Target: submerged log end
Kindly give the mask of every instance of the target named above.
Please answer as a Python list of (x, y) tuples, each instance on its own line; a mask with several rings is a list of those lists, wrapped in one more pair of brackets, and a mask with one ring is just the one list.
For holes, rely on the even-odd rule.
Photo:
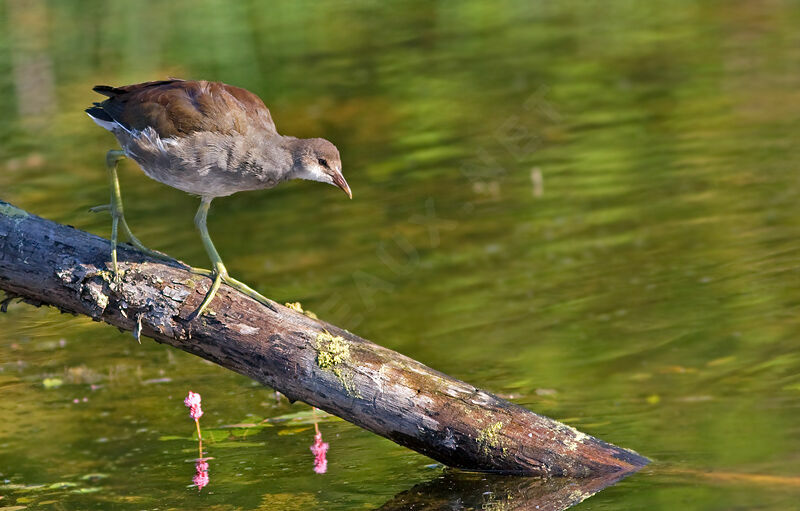
[[(635, 472), (650, 463), (649, 459), (633, 451), (616, 446), (584, 433), (564, 424), (535, 413), (479, 390), (484, 398), (493, 398), (497, 402), (485, 403), (470, 410), (467, 414), (445, 420), (442, 429), (424, 432), (408, 435), (396, 431), (387, 436), (394, 441), (443, 462), (449, 466), (465, 470), (522, 475), (582, 477), (599, 477), (617, 474), (621, 477)], [(454, 403), (443, 403), (439, 409), (445, 410)], [(431, 416), (442, 416), (438, 412)]]

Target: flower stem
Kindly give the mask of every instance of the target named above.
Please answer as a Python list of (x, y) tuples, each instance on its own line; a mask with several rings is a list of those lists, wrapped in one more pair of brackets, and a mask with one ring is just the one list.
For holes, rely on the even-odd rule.
[(202, 437), (198, 419), (195, 419), (198, 437), (198, 450), (199, 454), (198, 459), (202, 459), (203, 458)]

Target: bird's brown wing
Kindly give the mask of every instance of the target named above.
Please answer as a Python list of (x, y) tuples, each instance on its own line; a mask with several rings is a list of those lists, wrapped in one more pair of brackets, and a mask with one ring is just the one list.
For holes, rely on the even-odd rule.
[(259, 97), (247, 90), (218, 82), (172, 80), (149, 82), (120, 87), (96, 86), (93, 90), (110, 98), (95, 106), (126, 128), (140, 131), (151, 126), (162, 138), (185, 136), (198, 131), (208, 131), (226, 134), (243, 133), (252, 128), (258, 129), (267, 134), (277, 133), (269, 111)]

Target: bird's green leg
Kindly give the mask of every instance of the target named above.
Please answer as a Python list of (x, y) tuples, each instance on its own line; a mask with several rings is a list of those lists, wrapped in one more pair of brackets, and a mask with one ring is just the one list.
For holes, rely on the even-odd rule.
[(111, 194), (111, 204), (91, 208), (90, 211), (97, 212), (109, 210), (112, 216), (112, 227), (111, 242), (112, 246), (111, 255), (113, 269), (115, 278), (119, 279), (116, 248), (117, 244), (119, 227), (121, 227), (123, 232), (128, 238), (133, 246), (142, 252), (152, 257), (168, 261), (173, 261), (173, 259), (165, 255), (147, 248), (132, 233), (124, 217), (124, 213), (119, 182), (117, 172), (118, 161), (125, 158), (124, 152), (119, 150), (110, 150), (106, 156), (106, 162), (109, 178)]
[(220, 256), (212, 242), (207, 229), (207, 217), (212, 199), (204, 197), (195, 217), (195, 223), (200, 233), (206, 251), (212, 263), (212, 270), (191, 267), (191, 272), (213, 278), (212, 285), (198, 309), (191, 315), (190, 319), (201, 315), (210, 303), (220, 286), (221, 282), (225, 282), (229, 286), (254, 299), (274, 310), (274, 306), (271, 301), (245, 284), (229, 276)]
[[(200, 233), (204, 247), (212, 263), (212, 269), (209, 275), (213, 277), (213, 282), (203, 301), (197, 310), (191, 315), (190, 319), (201, 315), (210, 303), (220, 286), (223, 275), (227, 275), (227, 271), (218, 252), (214, 246), (207, 229), (207, 216), (212, 198), (203, 197), (199, 208), (195, 216), (195, 224)], [(192, 269), (193, 271), (205, 273), (208, 270)]]
[(120, 189), (116, 171), (117, 163), (120, 159), (124, 158), (124, 152), (116, 150), (110, 150), (106, 156), (106, 165), (109, 176), (111, 195), (111, 202), (109, 208), (112, 215), (111, 248), (111, 255), (112, 267), (115, 279), (119, 281), (119, 275), (117, 261), (117, 250), (118, 226), (120, 217), (123, 217), (123, 212)]

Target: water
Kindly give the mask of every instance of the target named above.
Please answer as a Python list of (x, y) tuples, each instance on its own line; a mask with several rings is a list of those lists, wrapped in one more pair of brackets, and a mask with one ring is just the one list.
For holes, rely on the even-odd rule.
[[(84, 115), (96, 83), (122, 84), (173, 76), (214, 79), (245, 87), (265, 98), (282, 133), (330, 138), (339, 146), (355, 200), (319, 183), (292, 183), (271, 191), (242, 193), (213, 203), (208, 227), (231, 273), (279, 301), (297, 301), (326, 319), (513, 401), (654, 459), (651, 467), (580, 504), (576, 509), (788, 509), (800, 498), (800, 319), (800, 187), (798, 141), (800, 130), (800, 6), (791, 2), (615, 2), (410, 3), (402, 9), (387, 4), (175, 2), (134, 9), (129, 2), (6, 2), (0, 6), (0, 197), (36, 214), (107, 236), (110, 218), (85, 211), (108, 200), (103, 155), (115, 142)], [(277, 402), (270, 390), (186, 354), (81, 318), (14, 303), (0, 319), (0, 505), (44, 509), (374, 509), (416, 485), (450, 477), (430, 460), (332, 417), (321, 418), (322, 435), (330, 445), (328, 474), (312, 471), (313, 430), (306, 405)], [(120, 174), (129, 224), (145, 243), (195, 265), (208, 263), (191, 221), (198, 200), (149, 180), (127, 161)], [(211, 482), (200, 494), (191, 485), (197, 448), (183, 398), (190, 389), (203, 394), (206, 428), (301, 413), (301, 420), (275, 422), (254, 432), (208, 443)], [(468, 479), (458, 491), (484, 488)]]

